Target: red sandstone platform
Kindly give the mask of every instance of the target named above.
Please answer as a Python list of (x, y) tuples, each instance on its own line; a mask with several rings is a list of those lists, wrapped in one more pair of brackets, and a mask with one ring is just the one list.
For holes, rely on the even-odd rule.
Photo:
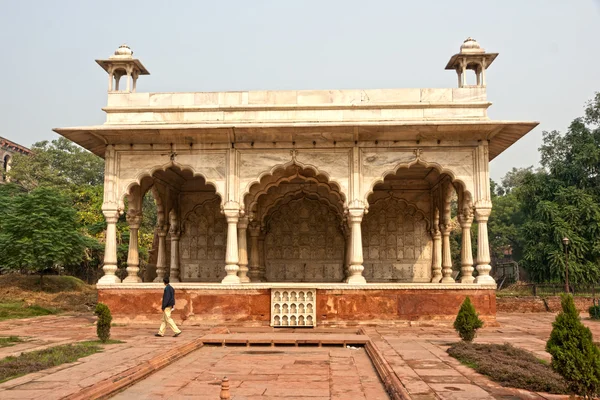
[[(177, 304), (173, 315), (178, 323), (199, 325), (206, 324), (239, 324), (261, 326), (268, 326), (270, 322), (271, 300), (271, 289), (279, 288), (316, 289), (316, 326), (392, 325), (409, 321), (452, 321), (464, 300), (468, 295), (483, 319), (488, 323), (495, 324), (496, 306), (495, 285), (459, 284), (379, 284), (351, 285), (339, 283), (326, 284), (256, 283), (237, 285), (186, 283), (175, 283)], [(131, 322), (156, 321), (161, 312), (161, 302), (163, 284), (124, 284), (98, 285), (99, 300), (109, 306), (116, 322)]]

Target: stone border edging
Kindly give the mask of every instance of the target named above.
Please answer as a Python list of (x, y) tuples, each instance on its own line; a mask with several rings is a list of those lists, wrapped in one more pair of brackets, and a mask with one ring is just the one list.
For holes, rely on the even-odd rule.
[(376, 370), (386, 390), (392, 399), (397, 400), (412, 400), (407, 390), (405, 389), (400, 380), (396, 375), (391, 367), (380, 352), (376, 345), (370, 340), (364, 345), (364, 347)]
[(76, 393), (63, 397), (62, 400), (78, 400), (99, 399), (106, 398), (111, 395), (145, 378), (149, 375), (165, 367), (171, 363), (180, 359), (203, 346), (202, 338), (199, 338), (155, 357), (145, 362), (85, 388)]

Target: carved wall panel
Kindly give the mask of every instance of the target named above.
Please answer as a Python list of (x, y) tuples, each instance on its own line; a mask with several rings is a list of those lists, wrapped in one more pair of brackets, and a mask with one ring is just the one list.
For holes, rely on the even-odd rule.
[(340, 216), (335, 214), (328, 206), (318, 201), (305, 198), (301, 198), (284, 204), (273, 212), (267, 223), (267, 231), (265, 239), (265, 249), (266, 273), (268, 282), (340, 282), (344, 278), (343, 267), (345, 241), (340, 228)]
[(220, 199), (214, 195), (213, 199), (200, 204), (186, 215), (182, 225), (183, 229), (180, 242), (181, 274), (182, 281), (220, 282), (226, 274), (224, 270), (226, 245), (227, 227), (226, 219), (220, 210)]
[(372, 204), (362, 223), (362, 233), (364, 265), (365, 268), (363, 274), (368, 282), (429, 282), (431, 276), (432, 242), (428, 229), (428, 221), (421, 210), (401, 199), (389, 196)]
[[(129, 186), (135, 183), (144, 176), (149, 174), (157, 169), (164, 169), (172, 165), (169, 157), (170, 155), (168, 150), (157, 149), (153, 151), (121, 151), (117, 152), (117, 162), (118, 198), (122, 204), (122, 198), (125, 194)], [(179, 168), (193, 171), (196, 174), (200, 174), (211, 184), (216, 187), (216, 191), (224, 198), (227, 172), (226, 163), (226, 151), (199, 151), (194, 150), (187, 153), (178, 152), (174, 161)]]
[(428, 148), (394, 150), (386, 149), (382, 150), (370, 149), (361, 151), (361, 156), (362, 197), (366, 199), (375, 184), (382, 181), (387, 173), (395, 170), (400, 166), (404, 166), (418, 162), (423, 165), (438, 169), (441, 172), (448, 172), (465, 185), (466, 190), (470, 193), (474, 193), (474, 177), (476, 173), (475, 168), (474, 149), (455, 149), (450, 150)]

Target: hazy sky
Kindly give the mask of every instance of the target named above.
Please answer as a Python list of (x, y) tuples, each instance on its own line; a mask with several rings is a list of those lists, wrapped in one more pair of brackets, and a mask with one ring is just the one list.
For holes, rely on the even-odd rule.
[(491, 177), (498, 180), (508, 169), (536, 164), (543, 130), (565, 130), (572, 119), (582, 115), (584, 103), (600, 88), (600, 1), (594, 0), (401, 1), (354, 0), (328, 1), (241, 1), (57, 1), (0, 0), (0, 76), (2, 80), (0, 92), (0, 135), (27, 146), (37, 141), (56, 138), (51, 128), (101, 124), (106, 117), (100, 108), (106, 104), (107, 75), (93, 60), (97, 58), (106, 58), (122, 43), (129, 44), (153, 75), (139, 79), (138, 91), (210, 91), (276, 89), (352, 89), (456, 86), (456, 74), (443, 68), (467, 36), (472, 36), (488, 51), (501, 53), (487, 73), (488, 99), (494, 103), (488, 112), (492, 119), (541, 121), (540, 126), (496, 159), (491, 166)]

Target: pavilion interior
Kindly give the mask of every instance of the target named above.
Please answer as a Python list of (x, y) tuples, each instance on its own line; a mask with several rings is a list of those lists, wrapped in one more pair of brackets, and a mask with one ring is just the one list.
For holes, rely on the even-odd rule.
[[(338, 283), (346, 280), (349, 261), (350, 231), (345, 210), (346, 198), (337, 185), (313, 170), (294, 165), (278, 170), (251, 186), (244, 198), (244, 207), (247, 229), (248, 274), (252, 282), (309, 282)], [(461, 192), (461, 187), (447, 175), (417, 163), (407, 168), (401, 168), (373, 187), (372, 193), (368, 197), (368, 211), (361, 222), (364, 273), (367, 283), (432, 282), (433, 232), (438, 224), (451, 217), (448, 190)], [(158, 226), (173, 232), (173, 224), (179, 231), (179, 277), (182, 282), (220, 282), (227, 275), (224, 268), (227, 240), (227, 221), (221, 209), (221, 199), (214, 187), (188, 170), (171, 167), (164, 171), (160, 170), (143, 179), (140, 184), (140, 194), (151, 190), (157, 203)], [(165, 253), (163, 258), (167, 272), (172, 263), (170, 233), (166, 237)], [(158, 252), (154, 250), (148, 263), (156, 265)], [(152, 281), (153, 277), (146, 274), (143, 281)], [(442, 215), (435, 215), (436, 208)]]

